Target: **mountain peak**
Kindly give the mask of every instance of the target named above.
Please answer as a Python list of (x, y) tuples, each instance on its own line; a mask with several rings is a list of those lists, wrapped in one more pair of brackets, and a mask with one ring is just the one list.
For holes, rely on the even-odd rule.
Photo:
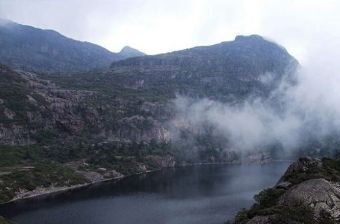
[(123, 49), (119, 52), (119, 56), (120, 54), (121, 56), (126, 58), (130, 57), (134, 57), (145, 56), (146, 54), (140, 51), (129, 46), (126, 46), (122, 48)]
[(266, 39), (261, 36), (256, 34), (251, 34), (253, 35), (238, 35), (235, 37), (235, 41), (251, 40), (264, 40)]

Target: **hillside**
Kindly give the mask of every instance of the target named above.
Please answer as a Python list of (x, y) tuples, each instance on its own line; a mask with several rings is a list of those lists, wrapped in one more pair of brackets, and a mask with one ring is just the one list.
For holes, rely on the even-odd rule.
[(9, 65), (14, 68), (19, 68), (28, 71), (32, 71), (46, 73), (59, 73), (76, 72), (107, 68), (114, 61), (136, 56), (142, 55), (142, 53), (136, 54), (137, 50), (125, 50), (120, 53), (113, 53), (100, 46), (87, 42), (83, 42), (71, 39), (64, 36), (53, 30), (46, 30), (24, 25), (1, 19), (0, 22), (0, 63)]
[[(100, 72), (86, 72), (74, 74), (40, 74), (14, 69), (4, 65), (0, 67), (0, 202), (4, 202), (17, 198), (85, 184), (166, 167), (205, 162), (240, 162), (240, 153), (228, 147), (226, 139), (217, 138), (209, 132), (193, 134), (185, 130), (177, 130), (172, 121), (176, 116), (176, 108), (174, 102), (178, 93), (194, 97), (206, 97), (230, 103), (237, 101), (241, 102), (248, 97), (255, 96), (267, 97), (281, 79), (294, 79), (291, 72), (298, 64), (282, 47), (259, 36), (238, 37), (233, 41), (205, 47), (199, 47), (160, 55), (132, 58), (113, 63), (109, 70)], [(184, 139), (192, 139), (192, 144), (188, 146), (173, 139), (173, 131), (179, 131)], [(255, 160), (260, 161), (268, 159), (268, 155), (256, 152)], [(59, 176), (58, 182), (54, 182), (54, 176)], [(266, 81), (262, 80), (268, 76), (273, 77)]]
[[(20, 71), (15, 71), (5, 66), (1, 66), (0, 93), (1, 105), (0, 144), (21, 145), (39, 144), (43, 142), (78, 141), (88, 144), (106, 141), (138, 142), (155, 140), (160, 141), (171, 141), (171, 133), (174, 127), (171, 121), (176, 115), (176, 109), (173, 101), (178, 93), (189, 96), (198, 97), (207, 97), (229, 102), (242, 100), (251, 96), (268, 96), (281, 79), (293, 77), (291, 72), (297, 65), (296, 60), (288, 54), (286, 50), (274, 43), (255, 35), (247, 37), (238, 37), (233, 41), (205, 47), (199, 47), (166, 54), (151, 56), (145, 56), (123, 60), (112, 64), (111, 69), (105, 72), (88, 72), (69, 75), (41, 75)], [(223, 139), (214, 144), (213, 148), (227, 148), (220, 142), (227, 142)], [(273, 77), (269, 82), (264, 82), (261, 77), (269, 75)], [(198, 141), (202, 142), (208, 136), (200, 136)], [(206, 151), (205, 140), (205, 144), (201, 144), (201, 150)]]

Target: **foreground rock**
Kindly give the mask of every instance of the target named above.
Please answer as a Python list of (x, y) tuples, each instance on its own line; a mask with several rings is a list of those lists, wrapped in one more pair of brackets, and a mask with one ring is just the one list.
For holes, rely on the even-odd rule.
[(238, 213), (234, 222), (236, 224), (290, 224), (290, 223), (299, 224), (305, 223), (312, 224), (334, 224), (340, 222), (340, 160), (334, 160), (326, 158), (322, 159), (301, 158), (290, 166), (280, 180), (274, 187), (264, 190), (254, 197), (256, 202), (249, 210), (244, 210)]
[(288, 206), (293, 207), (300, 204), (295, 203), (303, 203), (308, 206), (314, 209), (317, 216), (320, 216), (323, 210), (330, 214), (335, 218), (339, 219), (340, 211), (340, 185), (337, 183), (333, 183), (321, 178), (322, 179), (313, 179), (305, 181), (293, 187), (286, 192), (280, 199), (279, 204)]

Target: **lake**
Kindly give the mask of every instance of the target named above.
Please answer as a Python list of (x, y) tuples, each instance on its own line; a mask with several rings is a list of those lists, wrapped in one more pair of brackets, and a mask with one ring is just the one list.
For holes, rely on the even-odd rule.
[(0, 214), (9, 218), (20, 224), (150, 224), (223, 224), (227, 219), (232, 219), (240, 209), (249, 207), (253, 202), (253, 196), (260, 191), (275, 184), (289, 165), (288, 161), (261, 165), (210, 165), (167, 169), (157, 172), (150, 173), (145, 175), (133, 176), (114, 182), (107, 182), (61, 194), (37, 199), (24, 200), (0, 207)]

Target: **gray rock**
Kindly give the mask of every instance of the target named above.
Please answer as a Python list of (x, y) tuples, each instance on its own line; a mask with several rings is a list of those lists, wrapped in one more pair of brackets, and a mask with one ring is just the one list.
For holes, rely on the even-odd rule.
[(334, 218), (339, 218), (340, 212), (340, 185), (336, 183), (332, 183), (324, 179), (313, 179), (305, 181), (289, 189), (286, 193), (282, 195), (279, 201), (279, 204), (290, 206), (294, 206), (302, 204), (312, 207), (314, 210), (316, 215), (319, 215), (322, 210), (329, 212)]

